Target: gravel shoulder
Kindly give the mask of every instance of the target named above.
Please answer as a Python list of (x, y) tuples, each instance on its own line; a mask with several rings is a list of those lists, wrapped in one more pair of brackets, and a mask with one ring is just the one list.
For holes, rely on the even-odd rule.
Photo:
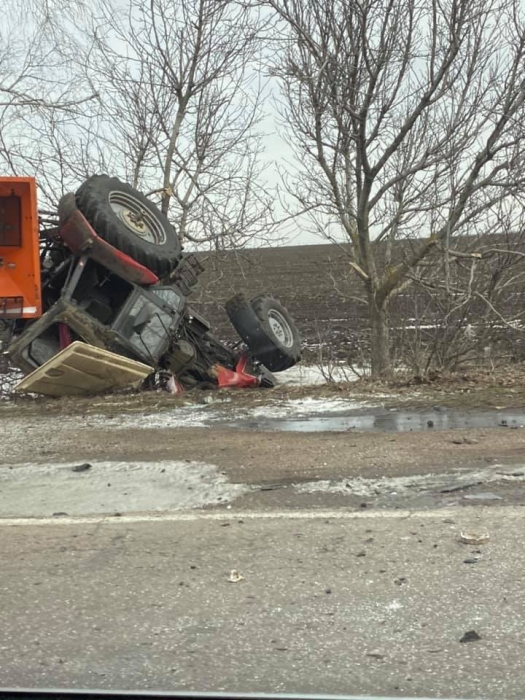
[(525, 430), (477, 429), (468, 431), (468, 442), (462, 442), (465, 431), (428, 431), (424, 433), (402, 433), (396, 435), (381, 433), (264, 433), (257, 431), (214, 428), (120, 428), (117, 421), (108, 421), (106, 427), (91, 427), (87, 418), (78, 426), (75, 419), (68, 418), (58, 422), (53, 418), (4, 419), (0, 465), (30, 462), (108, 460), (145, 460), (150, 461), (172, 459), (211, 462), (226, 470), (231, 480), (257, 484), (361, 475), (371, 477), (406, 475), (499, 463), (515, 464), (525, 457)]

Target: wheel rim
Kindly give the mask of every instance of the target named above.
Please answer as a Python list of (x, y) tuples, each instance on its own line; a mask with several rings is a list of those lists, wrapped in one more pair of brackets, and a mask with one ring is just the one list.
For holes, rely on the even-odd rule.
[(112, 210), (124, 224), (126, 228), (143, 240), (156, 245), (163, 245), (166, 241), (166, 235), (163, 227), (154, 215), (137, 199), (133, 196), (127, 193), (116, 191), (109, 193), (109, 203)]
[(294, 340), (293, 336), (293, 332), (289, 324), (280, 312), (273, 309), (269, 311), (268, 316), (269, 324), (272, 331), (275, 336), (282, 345), (287, 348), (292, 348)]

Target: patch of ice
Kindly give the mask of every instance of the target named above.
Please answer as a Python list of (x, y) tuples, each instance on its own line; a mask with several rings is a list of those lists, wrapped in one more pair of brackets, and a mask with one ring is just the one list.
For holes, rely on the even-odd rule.
[[(187, 427), (210, 427), (210, 425), (234, 421), (239, 419), (276, 418), (300, 418), (312, 415), (350, 411), (372, 406), (373, 404), (363, 401), (357, 402), (341, 398), (329, 399), (304, 398), (269, 403), (253, 407), (240, 407), (235, 410), (226, 410), (218, 405), (196, 405), (178, 406), (170, 410), (154, 414), (122, 414), (112, 420), (110, 424), (122, 428), (147, 429), (153, 428), (164, 429)], [(85, 423), (86, 427), (107, 427), (108, 419), (102, 415), (92, 415)]]
[(81, 515), (180, 510), (230, 502), (250, 489), (247, 485), (230, 483), (215, 465), (198, 462), (168, 461), (147, 462), (94, 462), (88, 470), (80, 472), (71, 471), (74, 464), (21, 464), (0, 466), (0, 485), (2, 493), (0, 504), (0, 517), (36, 517), (51, 516), (55, 513), (66, 513), (70, 515)]

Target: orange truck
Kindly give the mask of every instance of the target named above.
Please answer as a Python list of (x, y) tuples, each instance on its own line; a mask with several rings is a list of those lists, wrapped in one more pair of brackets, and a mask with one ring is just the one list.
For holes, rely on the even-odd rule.
[(39, 229), (36, 186), (35, 179), (28, 177), (0, 177), (0, 320), (25, 319), (38, 318), (42, 312), (42, 304), (39, 245)]

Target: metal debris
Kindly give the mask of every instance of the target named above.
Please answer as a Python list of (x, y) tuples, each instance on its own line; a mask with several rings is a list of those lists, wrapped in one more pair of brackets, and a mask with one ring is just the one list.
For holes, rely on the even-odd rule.
[(81, 463), (83, 464), (76, 465), (71, 468), (71, 471), (74, 472), (78, 473), (87, 471), (91, 469), (92, 465), (88, 463)]

